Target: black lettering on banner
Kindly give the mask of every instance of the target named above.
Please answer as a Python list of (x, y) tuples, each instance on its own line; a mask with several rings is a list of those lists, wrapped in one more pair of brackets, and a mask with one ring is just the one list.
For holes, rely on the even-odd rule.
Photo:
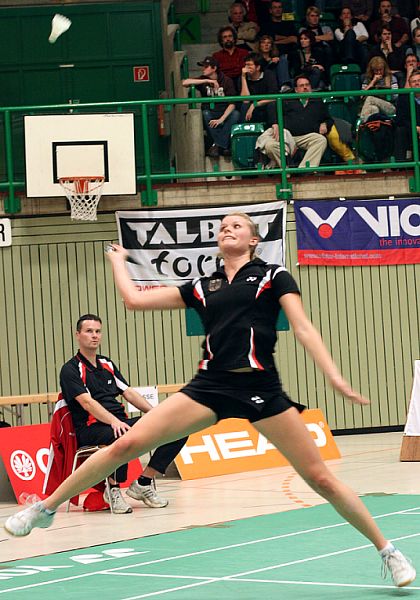
[(0, 223), (0, 237), (2, 242), (6, 242), (6, 238), (5, 227), (3, 223)]
[[(119, 221), (124, 248), (133, 249), (155, 250), (163, 247), (180, 250), (201, 247), (211, 249), (217, 248), (217, 234), (222, 220), (226, 214), (216, 215), (211, 214), (207, 217), (192, 216), (187, 219), (169, 216), (164, 216), (160, 219), (143, 217), (137, 218), (120, 216)], [(262, 242), (282, 240), (282, 230), (283, 210), (269, 211), (250, 213), (251, 218), (258, 223)]]
[(270, 263), (284, 264), (284, 234), (285, 206), (283, 201), (250, 206), (229, 206), (199, 210), (195, 209), (190, 210), (118, 211), (117, 216), (120, 242), (139, 266), (130, 265), (130, 275), (137, 286), (158, 285), (162, 283), (179, 285), (197, 277), (206, 277), (220, 268), (223, 259), (219, 256), (217, 240), (221, 222), (226, 215), (235, 212), (246, 212), (258, 226), (261, 242), (257, 251), (258, 256)]

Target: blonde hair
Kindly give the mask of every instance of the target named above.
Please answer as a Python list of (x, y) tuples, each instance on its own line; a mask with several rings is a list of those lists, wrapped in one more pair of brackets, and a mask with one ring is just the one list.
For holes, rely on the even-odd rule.
[(382, 68), (384, 73), (384, 77), (383, 78), (385, 82), (386, 87), (391, 87), (392, 79), (392, 74), (387, 63), (383, 57), (379, 56), (375, 56), (368, 63), (366, 71), (366, 75), (369, 81), (372, 81), (374, 74), (374, 70)]
[[(227, 216), (234, 216), (243, 218), (247, 222), (252, 236), (257, 237), (260, 241), (260, 237), (258, 225), (253, 221), (247, 213), (239, 212), (233, 212), (226, 215)], [(250, 248), (250, 259), (253, 260), (256, 251), (257, 245)]]
[(262, 54), (261, 47), (261, 43), (266, 40), (270, 41), (271, 43), (271, 48), (269, 52), (270, 59), (271, 58), (279, 56), (279, 53), (275, 44), (274, 41), (273, 37), (269, 35), (264, 35), (259, 38), (258, 43), (258, 51), (261, 55)]
[(306, 11), (306, 17), (310, 16), (309, 15), (309, 14), (314, 13), (320, 16), (321, 12), (319, 8), (315, 6), (309, 6)]

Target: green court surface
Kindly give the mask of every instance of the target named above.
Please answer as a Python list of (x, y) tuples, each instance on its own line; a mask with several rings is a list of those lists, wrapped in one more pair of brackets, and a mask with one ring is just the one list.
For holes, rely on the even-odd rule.
[[(201, 527), (194, 527), (175, 532), (6, 563), (0, 565), (0, 599), (26, 599), (61, 600), (70, 599), (131, 600), (145, 598), (172, 600), (256, 600), (351, 599), (366, 600), (384, 598), (420, 598), (420, 583), (397, 591), (388, 579), (381, 579), (381, 562), (374, 548), (359, 534), (339, 517), (328, 504), (316, 507), (290, 511)], [(420, 496), (390, 495), (386, 496), (368, 496), (363, 498), (387, 538), (394, 540), (400, 549), (413, 559), (414, 565), (420, 566)], [(29, 537), (22, 539), (22, 544), (31, 544)], [(47, 535), (37, 529), (32, 535)]]

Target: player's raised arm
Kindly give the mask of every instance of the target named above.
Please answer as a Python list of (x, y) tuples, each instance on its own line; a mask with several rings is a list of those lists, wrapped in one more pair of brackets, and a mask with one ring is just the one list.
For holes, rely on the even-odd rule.
[(138, 290), (131, 279), (126, 266), (126, 260), (128, 256), (128, 252), (122, 247), (116, 244), (112, 244), (113, 251), (106, 253), (107, 258), (111, 261), (115, 284), (127, 308), (131, 310), (145, 310), (162, 309), (185, 308), (185, 304), (182, 298), (179, 290), (177, 286), (158, 287), (143, 291)]

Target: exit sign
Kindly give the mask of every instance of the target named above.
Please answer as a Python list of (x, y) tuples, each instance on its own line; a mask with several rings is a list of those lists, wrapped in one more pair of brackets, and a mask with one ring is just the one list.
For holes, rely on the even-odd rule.
[(133, 67), (133, 78), (134, 82), (146, 82), (150, 81), (150, 75), (149, 66), (137, 66)]

